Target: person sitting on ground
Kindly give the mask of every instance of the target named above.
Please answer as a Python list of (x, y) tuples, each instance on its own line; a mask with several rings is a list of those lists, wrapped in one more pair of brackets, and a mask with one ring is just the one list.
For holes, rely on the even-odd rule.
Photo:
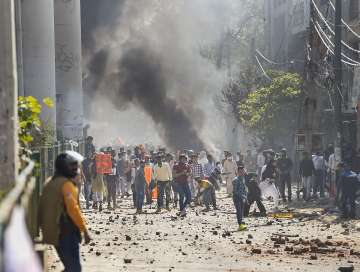
[(245, 179), (246, 173), (244, 167), (240, 165), (240, 166), (237, 171), (238, 175), (233, 181), (233, 199), (234, 205), (236, 210), (237, 220), (239, 226), (238, 231), (242, 231), (246, 230), (246, 226), (243, 220), (244, 206), (247, 200), (247, 191), (245, 183)]

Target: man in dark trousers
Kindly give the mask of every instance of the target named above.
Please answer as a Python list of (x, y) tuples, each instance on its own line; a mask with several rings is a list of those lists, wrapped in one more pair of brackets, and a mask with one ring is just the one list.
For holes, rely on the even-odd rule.
[[(112, 209), (111, 208), (115, 210), (117, 208), (116, 197), (116, 188), (117, 182), (116, 167), (116, 163), (115, 156), (116, 154), (114, 150), (112, 150), (108, 152), (111, 154), (112, 164), (112, 173), (105, 175), (105, 177), (107, 185), (108, 197), (107, 195), (108, 205), (108, 209)], [(111, 207), (111, 202), (113, 203), (113, 207)]]
[(77, 183), (79, 172), (79, 166), (82, 160), (81, 155), (73, 151), (69, 151), (61, 154), (56, 158), (55, 165), (55, 174), (45, 185), (42, 194), (40, 198), (38, 218), (43, 237), (43, 242), (55, 246), (57, 252), (65, 268), (64, 272), (80, 272), (81, 268), (79, 246), (81, 239), (81, 233), (84, 233), (85, 243), (89, 243), (91, 239), (89, 235), (83, 215), (81, 211), (78, 199), (79, 193)]
[(279, 186), (281, 196), (283, 200), (283, 202), (286, 202), (285, 189), (286, 185), (288, 193), (287, 196), (289, 202), (291, 202), (292, 191), (291, 190), (291, 171), (293, 166), (293, 162), (292, 161), (287, 155), (287, 151), (284, 147), (281, 151), (281, 153), (280, 157), (277, 161), (277, 167), (279, 171)]
[(257, 174), (255, 173), (250, 173), (245, 176), (245, 184), (247, 188), (248, 191), (247, 196), (247, 202), (245, 202), (244, 209), (244, 215), (245, 217), (249, 216), (249, 212), (251, 206), (255, 201), (260, 211), (260, 216), (266, 216), (266, 210), (262, 202), (261, 197), (261, 191), (256, 180), (257, 180)]
[(304, 152), (303, 154), (303, 158), (300, 163), (299, 169), (299, 173), (301, 177), (304, 190), (303, 196), (304, 200), (308, 201), (310, 199), (312, 184), (312, 178), (315, 172), (315, 169), (313, 161), (310, 156), (308, 152)]
[(243, 223), (244, 207), (245, 202), (246, 204), (247, 198), (247, 191), (245, 183), (245, 180), (246, 172), (243, 166), (240, 165), (238, 168), (238, 173), (237, 177), (233, 180), (233, 200), (236, 211), (237, 220), (238, 224), (238, 231), (242, 231), (246, 230), (246, 226), (244, 222)]
[[(344, 218), (348, 218), (355, 219), (356, 213), (355, 209), (355, 205), (356, 193), (358, 189), (360, 184), (356, 174), (355, 172), (351, 171), (351, 167), (350, 163), (346, 163), (344, 171), (341, 173), (340, 178), (340, 183), (342, 195), (341, 200), (341, 204), (343, 216)], [(350, 207), (350, 211), (348, 211), (348, 204)]]

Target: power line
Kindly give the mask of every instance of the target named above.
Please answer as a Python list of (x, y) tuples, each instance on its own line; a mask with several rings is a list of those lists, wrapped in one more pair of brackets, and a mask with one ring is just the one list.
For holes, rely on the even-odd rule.
[(296, 62), (301, 63), (305, 62), (302, 60), (298, 60), (294, 59), (289, 61), (289, 62), (280, 63), (273, 61), (266, 57), (264, 55), (259, 49), (256, 49), (255, 52), (263, 59), (270, 64), (275, 65), (283, 65), (294, 64)]
[[(316, 26), (326, 38), (328, 40), (332, 47), (335, 47), (334, 43), (331, 40), (322, 29), (318, 22), (316, 22), (315, 28)], [(343, 53), (341, 53), (342, 56), (355, 64), (360, 65), (360, 63), (352, 59)]]
[[(353, 30), (345, 21), (346, 20), (341, 19), (341, 22), (348, 28), (351, 33), (359, 39), (360, 39), (360, 35)], [(333, 10), (335, 11), (335, 7), (331, 0), (328, 0)]]
[[(320, 32), (317, 26), (315, 24), (315, 29), (319, 37), (324, 45), (332, 55), (335, 55), (333, 50), (331, 48), (325, 41)], [(360, 66), (360, 63), (351, 63), (346, 61), (342, 59), (340, 60), (345, 64), (352, 66)]]
[[(313, 5), (321, 20), (323, 21), (327, 28), (334, 37), (335, 35), (335, 33), (329, 24), (329, 23), (322, 13), (319, 9), (314, 0), (311, 0)], [(348, 49), (354, 52), (359, 53), (360, 53), (360, 50), (357, 50), (352, 47), (348, 44), (342, 40), (341, 43)]]
[(261, 63), (258, 58), (258, 56), (255, 56), (255, 58), (262, 72), (265, 77), (266, 78), (271, 81), (273, 80), (268, 76), (268, 75), (261, 64)]

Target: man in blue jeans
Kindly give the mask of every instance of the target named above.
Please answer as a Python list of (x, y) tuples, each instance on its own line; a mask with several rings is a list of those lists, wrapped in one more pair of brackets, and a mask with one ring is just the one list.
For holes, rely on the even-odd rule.
[(243, 221), (244, 209), (245, 202), (247, 202), (247, 190), (245, 184), (245, 180), (246, 172), (243, 165), (239, 165), (238, 168), (238, 175), (233, 181), (233, 199), (234, 205), (236, 210), (237, 220), (239, 226), (238, 231), (242, 231), (246, 230), (246, 226)]
[(155, 166), (154, 167), (154, 179), (157, 185), (158, 192), (158, 196), (157, 203), (158, 204), (157, 213), (160, 213), (164, 203), (163, 204), (164, 194), (166, 197), (166, 208), (169, 212), (170, 208), (170, 194), (169, 190), (165, 190), (169, 185), (171, 180), (173, 179), (172, 175), (172, 171), (169, 164), (167, 162), (163, 162), (162, 160), (162, 156), (158, 154), (157, 158), (157, 162)]
[(174, 181), (176, 186), (175, 187), (179, 194), (179, 205), (180, 211), (179, 215), (183, 217), (186, 216), (186, 208), (188, 204), (189, 206), (191, 199), (191, 193), (190, 188), (188, 182), (188, 177), (191, 176), (191, 170), (187, 163), (187, 159), (185, 154), (181, 154), (179, 157), (179, 161), (173, 168), (173, 175)]

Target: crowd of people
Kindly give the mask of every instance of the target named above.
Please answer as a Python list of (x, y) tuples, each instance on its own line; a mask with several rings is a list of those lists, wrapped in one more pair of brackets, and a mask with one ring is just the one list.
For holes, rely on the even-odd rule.
[[(204, 151), (198, 153), (191, 150), (179, 151), (173, 154), (163, 148), (148, 150), (142, 145), (131, 148), (120, 147), (116, 149), (111, 147), (103, 148), (96, 152), (92, 137), (88, 137), (85, 149), (85, 158), (73, 151), (60, 154), (56, 160), (54, 176), (46, 183), (40, 200), (39, 219), (45, 242), (54, 245), (65, 267), (65, 271), (80, 271), (79, 244), (82, 232), (87, 243), (91, 240), (80, 206), (79, 199), (80, 191), (84, 194), (87, 209), (103, 210), (103, 202), (107, 203), (107, 209), (117, 209), (119, 200), (130, 198), (136, 214), (143, 214), (145, 204), (151, 207), (156, 199), (156, 213), (178, 208), (178, 217), (186, 217), (189, 206), (204, 205), (203, 212), (218, 210), (217, 193), (224, 182), (227, 196), (232, 198), (235, 209), (239, 232), (247, 229), (243, 218), (249, 216), (252, 203), (256, 203), (259, 210), (256, 216), (266, 216), (267, 212), (262, 200), (267, 197), (273, 201), (276, 211), (281, 200), (284, 204), (292, 201), (293, 194), (292, 178), (295, 172), (301, 177), (301, 182), (297, 189), (298, 196), (302, 193), (304, 201), (325, 197), (334, 198), (341, 208), (344, 217), (355, 218), (355, 206), (356, 192), (359, 186), (360, 152), (350, 161), (336, 163), (334, 151), (331, 146), (324, 152), (315, 152), (312, 156), (304, 151), (296, 172), (295, 164), (284, 147), (278, 154), (271, 149), (260, 151), (255, 156), (249, 149), (244, 156), (240, 151), (235, 158), (230, 151), (224, 151), (224, 156), (222, 160), (217, 161), (212, 154)], [(107, 154), (111, 159), (111, 171), (105, 174), (99, 173), (95, 156), (99, 154)]]

